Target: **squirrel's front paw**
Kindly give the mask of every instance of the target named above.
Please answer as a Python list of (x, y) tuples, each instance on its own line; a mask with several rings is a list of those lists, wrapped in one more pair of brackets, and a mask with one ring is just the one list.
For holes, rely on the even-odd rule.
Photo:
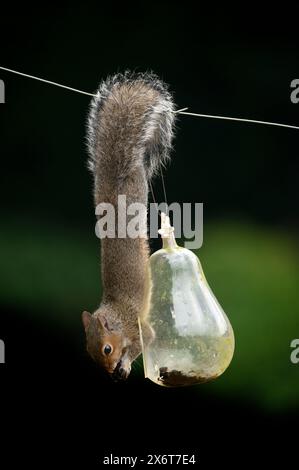
[(118, 363), (113, 373), (112, 378), (116, 381), (122, 380), (126, 380), (128, 377), (130, 373), (131, 369), (131, 363), (128, 357), (123, 357)]

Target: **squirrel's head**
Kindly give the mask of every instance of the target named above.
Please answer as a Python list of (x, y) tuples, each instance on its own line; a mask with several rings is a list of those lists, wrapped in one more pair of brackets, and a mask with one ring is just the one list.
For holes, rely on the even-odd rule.
[(126, 379), (130, 373), (131, 365), (127, 355), (127, 351), (129, 344), (122, 334), (119, 325), (114, 325), (112, 321), (107, 319), (107, 312), (101, 308), (93, 315), (86, 311), (83, 312), (82, 317), (83, 325), (85, 329), (87, 342), (87, 351), (94, 360), (97, 363), (116, 379)]

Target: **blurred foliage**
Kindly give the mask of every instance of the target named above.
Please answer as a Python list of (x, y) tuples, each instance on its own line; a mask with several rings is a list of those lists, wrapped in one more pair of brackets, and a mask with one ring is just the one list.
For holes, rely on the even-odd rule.
[(213, 225), (207, 230), (203, 246), (198, 253), (209, 283), (232, 323), (235, 332), (236, 342), (235, 356), (229, 369), (213, 386), (216, 391), (231, 394), (233, 390), (239, 397), (250, 398), (272, 408), (299, 407), (299, 367), (290, 362), (290, 342), (295, 337), (299, 337), (299, 298), (298, 294), (299, 278), (299, 255), (297, 242), (285, 234), (250, 226), (230, 225)]
[[(299, 298), (298, 294), (299, 276), (299, 254), (295, 239), (284, 233), (243, 224), (232, 224), (219, 222), (205, 225), (203, 247), (197, 252), (211, 287), (230, 319), (235, 332), (236, 348), (234, 359), (226, 373), (215, 382), (200, 387), (201, 393), (214, 393), (255, 402), (261, 406), (279, 410), (299, 408), (299, 366), (290, 362), (290, 341), (299, 335)], [(1, 245), (0, 302), (4, 305), (11, 305), (22, 313), (22, 308), (43, 321), (68, 329), (76, 342), (82, 330), (80, 316), (82, 309), (94, 310), (100, 300), (100, 253), (98, 240), (86, 233), (72, 232), (62, 228), (23, 225), (22, 230), (13, 223), (1, 229), (0, 240)], [(135, 364), (135, 373), (141, 373), (141, 360)]]
[(1, 246), (0, 303), (9, 304), (20, 310), (24, 307), (40, 319), (69, 328), (81, 326), (81, 310), (93, 310), (99, 302), (101, 293), (100, 268), (100, 248), (98, 240), (94, 237), (81, 236), (77, 229), (75, 234), (68, 229), (40, 226), (21, 226), (13, 224), (1, 229), (0, 242)]

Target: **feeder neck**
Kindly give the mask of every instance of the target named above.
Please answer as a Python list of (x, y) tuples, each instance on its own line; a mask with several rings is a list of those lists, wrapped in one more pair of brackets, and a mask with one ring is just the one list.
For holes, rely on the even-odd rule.
[(171, 226), (169, 216), (162, 212), (161, 215), (161, 227), (158, 231), (162, 238), (163, 242), (163, 248), (166, 249), (174, 249), (178, 247), (174, 235), (174, 228)]
[(163, 244), (163, 248), (166, 249), (176, 249), (178, 246), (175, 239), (173, 232), (167, 237), (163, 237), (162, 235)]

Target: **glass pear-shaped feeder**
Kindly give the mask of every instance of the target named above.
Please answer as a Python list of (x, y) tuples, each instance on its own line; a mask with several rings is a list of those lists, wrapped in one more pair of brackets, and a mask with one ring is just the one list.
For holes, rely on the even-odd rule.
[(177, 245), (173, 233), (174, 229), (170, 225), (169, 217), (162, 212), (160, 233), (163, 240), (163, 248), (153, 254), (149, 260), (148, 284), (149, 298), (149, 304), (139, 319), (140, 332), (143, 354), (145, 377), (160, 385), (167, 386), (182, 386), (206, 382), (214, 379), (223, 373), (230, 363), (234, 352), (234, 335), (230, 322), (212, 292), (206, 280), (199, 260), (193, 252)]

